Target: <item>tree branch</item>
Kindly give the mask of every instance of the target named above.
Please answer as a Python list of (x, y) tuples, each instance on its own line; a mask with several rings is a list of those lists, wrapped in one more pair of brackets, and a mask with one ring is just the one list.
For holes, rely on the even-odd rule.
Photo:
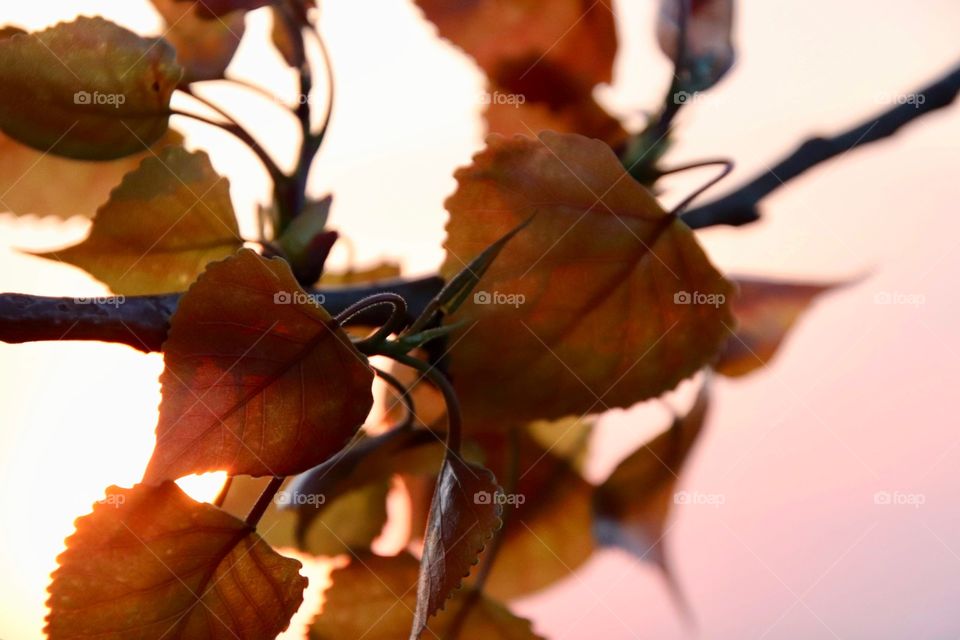
[[(67, 340), (90, 340), (125, 344), (145, 352), (160, 351), (168, 330), (170, 319), (177, 307), (181, 294), (150, 296), (95, 298), (59, 298), (7, 293), (0, 295), (0, 341), (8, 343)], [(443, 280), (435, 275), (412, 280), (398, 280), (372, 286), (319, 289), (312, 292), (324, 296), (324, 306), (331, 315), (336, 315), (364, 298), (386, 292), (398, 294), (408, 302), (409, 322), (418, 316), (443, 286)], [(380, 306), (363, 315), (366, 320), (372, 322), (386, 321), (392, 309), (387, 306)]]
[(768, 195), (817, 165), (857, 148), (889, 137), (911, 122), (953, 103), (960, 89), (960, 65), (942, 78), (911, 96), (915, 99), (896, 106), (840, 134), (830, 138), (816, 137), (807, 140), (793, 152), (770, 169), (722, 198), (691, 210), (680, 217), (692, 228), (696, 229), (719, 225), (741, 226), (760, 219), (759, 203)]

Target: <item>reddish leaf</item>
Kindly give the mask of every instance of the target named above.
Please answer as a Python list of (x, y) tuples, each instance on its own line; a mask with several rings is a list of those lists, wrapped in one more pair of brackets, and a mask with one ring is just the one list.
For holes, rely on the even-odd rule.
[(189, 6), (175, 0), (150, 0), (164, 19), (166, 25), (162, 37), (176, 49), (177, 62), (186, 70), (181, 84), (207, 80), (221, 79), (239, 46), (245, 30), (244, 14), (239, 12), (226, 16), (220, 20), (211, 20), (201, 19)]
[(67, 550), (58, 557), (59, 567), (52, 575), (46, 633), (51, 640), (85, 639), (94, 637), (128, 640), (163, 637), (171, 640), (237, 638), (269, 640), (285, 629), (301, 603), (307, 580), (299, 575), (300, 562), (277, 555), (247, 524), (207, 504), (195, 503), (172, 482), (156, 487), (138, 485), (132, 489), (110, 488), (91, 514), (77, 520), (75, 533), (67, 540)]
[(501, 525), (502, 506), (491, 498), (500, 491), (491, 473), (481, 467), (464, 462), (459, 456), (450, 452), (447, 456), (442, 467), (428, 517), (421, 563), (411, 640), (416, 640), (427, 626), (429, 618), (444, 607), (446, 601), (469, 573), (487, 542)]
[(679, 476), (703, 430), (708, 407), (708, 387), (704, 384), (694, 405), (687, 415), (676, 419), (669, 429), (625, 458), (602, 485), (597, 488), (594, 498), (594, 528), (598, 541), (603, 544), (622, 548), (643, 560), (654, 563), (661, 569), (681, 610), (686, 610), (685, 600), (669, 568), (664, 548), (665, 528), (675, 496)]
[(818, 296), (835, 288), (837, 284), (802, 284), (753, 279), (735, 279), (740, 291), (734, 302), (734, 313), (737, 319), (737, 330), (727, 342), (714, 368), (722, 374), (733, 377), (743, 376), (767, 364), (775, 355), (789, 331), (800, 317)]
[[(387, 558), (369, 554), (358, 554), (347, 567), (334, 571), (332, 577), (333, 585), (325, 594), (322, 612), (315, 620), (310, 631), (310, 640), (396, 640), (407, 636), (412, 623), (416, 597), (413, 586), (417, 584), (419, 567), (416, 559), (407, 554)], [(455, 638), (461, 640), (543, 640), (532, 631), (530, 622), (516, 616), (500, 604), (484, 596), (470, 602), (466, 590), (453, 595), (444, 611), (430, 621), (426, 638), (448, 638), (463, 606), (471, 606)]]
[(557, 96), (555, 76), (562, 75), (570, 93), (580, 96), (588, 94), (596, 84), (611, 81), (613, 64), (617, 49), (615, 20), (607, 4), (584, 0), (416, 0), (426, 17), (436, 24), (440, 33), (471, 56), (497, 86), (514, 93), (525, 95), (529, 101), (561, 102), (566, 96)]
[(266, 260), (246, 248), (234, 257), (211, 265), (181, 299), (164, 347), (166, 369), (161, 377), (163, 391), (156, 447), (144, 479), (153, 483), (220, 468), (234, 474), (286, 476), (308, 470), (335, 454), (356, 432), (372, 406), (372, 370), (326, 310), (315, 304), (297, 284), (286, 262), (278, 259)]
[(146, 295), (183, 291), (195, 280), (208, 263), (234, 254), (242, 245), (227, 180), (215, 172), (206, 154), (202, 152), (191, 153), (175, 145), (145, 159), (139, 168), (125, 176), (122, 183), (111, 193), (110, 198), (98, 211), (88, 236), (83, 242), (68, 248), (38, 255), (68, 263), (84, 269), (105, 283), (116, 293), (127, 295)]
[(175, 62), (173, 49), (164, 42), (141, 37), (104, 19), (80, 17), (75, 22), (58, 24), (41, 32), (0, 39), (0, 83), (4, 86), (5, 98), (0, 104), (0, 129), (17, 140), (41, 151), (79, 159), (109, 160), (141, 152), (161, 138), (168, 126), (170, 99), (183, 71)]
[[(732, 39), (734, 0), (692, 0), (691, 11), (687, 24), (685, 59), (680, 68), (682, 89), (693, 92), (705, 90), (717, 83), (733, 65), (735, 54)], [(679, 20), (682, 3), (689, 0), (661, 0), (660, 12), (657, 29), (657, 37), (661, 50), (674, 61), (679, 53)]]
[(473, 165), (456, 173), (459, 189), (446, 203), (450, 214), (444, 275), (450, 275), (508, 230), (535, 213), (534, 221), (511, 241), (478, 284), (473, 297), (450, 321), (464, 324), (449, 340), (452, 346), (451, 375), (463, 403), (465, 419), (472, 430), (626, 407), (665, 392), (712, 360), (722, 344), (733, 321), (728, 302), (733, 287), (713, 268), (690, 230), (680, 220), (667, 214), (645, 188), (626, 175), (618, 159), (604, 143), (575, 135), (545, 133), (537, 140), (491, 136), (486, 150), (475, 157)]

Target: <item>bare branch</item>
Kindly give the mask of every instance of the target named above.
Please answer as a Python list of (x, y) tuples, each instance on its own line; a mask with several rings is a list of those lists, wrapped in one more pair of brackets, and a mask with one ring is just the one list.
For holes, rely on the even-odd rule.
[(685, 213), (682, 218), (690, 227), (696, 229), (719, 225), (741, 226), (760, 219), (759, 204), (768, 195), (813, 167), (856, 148), (890, 137), (906, 125), (928, 114), (953, 104), (960, 89), (960, 65), (940, 79), (912, 95), (914, 99), (898, 105), (834, 137), (815, 137), (807, 140), (793, 152), (774, 166), (724, 197)]

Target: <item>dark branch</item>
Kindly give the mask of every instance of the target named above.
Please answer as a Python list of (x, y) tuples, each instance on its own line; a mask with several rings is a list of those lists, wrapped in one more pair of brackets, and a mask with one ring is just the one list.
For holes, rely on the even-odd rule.
[(739, 226), (759, 220), (759, 203), (772, 192), (814, 167), (853, 149), (890, 137), (904, 126), (928, 114), (952, 104), (960, 90), (960, 65), (948, 74), (929, 86), (916, 92), (911, 103), (900, 104), (836, 136), (828, 138), (814, 137), (801, 144), (795, 151), (771, 168), (726, 196), (685, 213), (681, 218), (693, 229), (719, 225)]
[[(159, 351), (167, 333), (170, 319), (179, 302), (180, 294), (92, 299), (44, 297), (12, 293), (0, 294), (0, 341), (10, 343), (65, 340), (91, 340), (124, 344), (145, 352)], [(442, 287), (443, 281), (439, 277), (431, 276), (413, 280), (399, 280), (374, 286), (319, 289), (314, 292), (323, 296), (324, 306), (331, 315), (337, 315), (358, 301), (383, 292), (396, 293), (408, 302), (408, 323), (418, 316)], [(365, 321), (384, 322), (388, 320), (391, 310), (390, 306), (381, 306), (364, 313)]]

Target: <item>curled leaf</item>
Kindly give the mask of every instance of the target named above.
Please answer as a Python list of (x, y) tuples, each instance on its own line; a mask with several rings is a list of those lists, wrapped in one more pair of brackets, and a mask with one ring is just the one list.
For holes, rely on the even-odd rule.
[(661, 50), (673, 61), (680, 55), (680, 19), (683, 2), (690, 2), (691, 12), (687, 19), (686, 31), (685, 54), (679, 68), (682, 89), (690, 92), (703, 91), (713, 86), (727, 73), (734, 63), (735, 54), (732, 38), (734, 0), (661, 0), (657, 29), (657, 37)]
[(162, 37), (174, 47), (178, 63), (184, 68), (183, 84), (200, 81), (222, 79), (239, 46), (245, 30), (244, 14), (240, 12), (232, 13), (219, 20), (202, 20), (189, 6), (175, 0), (150, 0), (163, 18), (166, 24)]
[(39, 255), (69, 263), (84, 269), (108, 285), (116, 293), (127, 295), (159, 294), (185, 290), (209, 263), (234, 254), (242, 245), (227, 180), (216, 173), (205, 153), (189, 151), (174, 145), (146, 158), (139, 168), (125, 176), (122, 183), (111, 193), (110, 198), (98, 211), (88, 236), (83, 242), (68, 248)]
[(181, 299), (164, 346), (165, 370), (161, 377), (162, 391), (156, 448), (145, 474), (145, 481), (153, 483), (212, 470), (225, 470), (232, 474), (287, 476), (306, 471), (337, 453), (357, 431), (372, 407), (372, 370), (336, 322), (298, 286), (286, 262), (278, 259), (267, 260), (246, 248), (235, 256), (211, 265)]
[[(394, 557), (382, 557), (371, 554), (357, 554), (348, 566), (334, 571), (331, 577), (334, 585), (325, 592), (322, 613), (312, 622), (310, 640), (395, 640), (406, 636), (412, 623), (416, 596), (413, 587), (417, 583), (419, 566), (415, 558), (405, 553)], [(456, 636), (460, 640), (542, 640), (532, 629), (529, 621), (516, 616), (499, 603), (481, 595), (474, 600), (469, 592), (461, 591), (454, 595), (443, 612), (430, 620), (428, 638), (448, 638), (463, 606), (470, 606)]]
[(417, 590), (417, 601), (410, 640), (417, 640), (428, 624), (429, 618), (444, 607), (446, 601), (469, 573), (487, 542), (501, 525), (502, 505), (494, 498), (500, 491), (491, 473), (481, 467), (463, 461), (457, 454), (450, 452), (444, 461), (428, 515)]
[(252, 640), (271, 640), (286, 627), (301, 603), (307, 580), (299, 575), (300, 562), (277, 555), (247, 524), (212, 506), (194, 502), (172, 482), (156, 487), (138, 485), (132, 489), (110, 488), (91, 514), (77, 520), (75, 533), (67, 540), (67, 549), (58, 558), (59, 567), (52, 575), (46, 633), (51, 640), (66, 640), (99, 637), (121, 640), (147, 638), (248, 638)]
[(718, 372), (731, 377), (743, 376), (765, 365), (773, 358), (792, 327), (817, 297), (836, 288), (835, 284), (790, 283), (767, 280), (737, 278), (735, 282), (739, 290), (733, 307), (737, 322), (737, 329), (729, 339), (714, 367)]
[(21, 142), (41, 151), (78, 159), (109, 160), (141, 152), (158, 140), (167, 131), (170, 99), (183, 71), (176, 63), (173, 49), (166, 42), (144, 38), (101, 18), (80, 17), (75, 22), (59, 24), (37, 33), (17, 35), (0, 39), (0, 82), (5, 88), (5, 98), (0, 105), (0, 130)]
[(509, 229), (536, 212), (533, 222), (511, 241), (478, 284), (471, 299), (450, 319), (465, 326), (451, 337), (451, 377), (461, 398), (468, 429), (488, 429), (493, 425), (603, 412), (606, 408), (627, 407), (665, 392), (712, 360), (726, 338), (733, 319), (728, 305), (733, 286), (714, 269), (687, 226), (665, 212), (645, 188), (628, 176), (608, 145), (581, 136), (546, 132), (536, 139), (489, 137), (487, 149), (475, 157), (472, 166), (457, 171), (458, 189), (446, 202), (450, 215), (443, 275), (450, 276)]

